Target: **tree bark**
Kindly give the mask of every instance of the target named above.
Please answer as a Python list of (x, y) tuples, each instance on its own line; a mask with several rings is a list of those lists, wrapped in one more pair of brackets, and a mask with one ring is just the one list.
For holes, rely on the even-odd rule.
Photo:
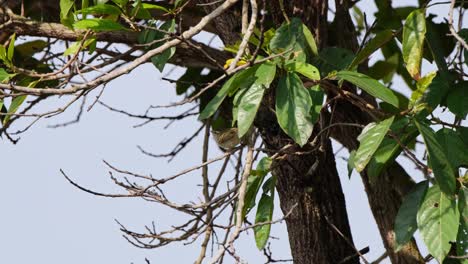
[[(283, 159), (274, 162), (272, 172), (277, 178), (276, 188), (279, 195), (281, 209), (284, 213), (291, 212), (286, 221), (290, 245), (294, 263), (299, 264), (312, 263), (316, 264), (343, 263), (359, 263), (355, 248), (354, 248), (345, 205), (345, 201), (335, 162), (332, 148), (329, 139), (325, 139), (323, 151), (315, 150), (308, 154), (294, 154), (298, 151), (307, 152), (312, 150), (296, 147), (288, 150)], [(293, 143), (289, 137), (282, 132), (276, 121), (275, 115), (269, 110), (272, 105), (262, 105), (256, 123), (267, 149), (271, 150), (268, 154), (272, 156), (288, 144)], [(270, 93), (270, 99), (274, 97)], [(313, 168), (318, 164), (315, 171)]]
[[(341, 263), (358, 263), (358, 257), (354, 248), (346, 210), (345, 201), (330, 142), (326, 138), (323, 152), (316, 151), (306, 155), (289, 154), (283, 159), (274, 163), (273, 173), (277, 178), (276, 188), (279, 195), (281, 209), (285, 214), (291, 211), (286, 220), (290, 245), (294, 263), (299, 264), (314, 263), (318, 264)], [(319, 44), (326, 43), (327, 25), (326, 15), (328, 10), (327, 1), (315, 0), (312, 4), (308, 1), (284, 1), (286, 13), (290, 16), (299, 16), (313, 31)], [(272, 151), (267, 154), (272, 155), (293, 141), (284, 134), (277, 123), (275, 115), (269, 109), (274, 108), (274, 87), (271, 87), (258, 113), (255, 125), (259, 128), (266, 147)], [(235, 15), (240, 13), (238, 6), (237, 8), (217, 18), (214, 24), (219, 35), (225, 44), (232, 44), (240, 38), (240, 19)], [(271, 8), (271, 13), (275, 26), (278, 27), (283, 21), (284, 17), (278, 1), (268, 1), (268, 8)], [(214, 5), (204, 5), (205, 11), (209, 12), (217, 6)], [(319, 165), (316, 171), (309, 172), (316, 161)], [(210, 1), (201, 0), (202, 4)]]

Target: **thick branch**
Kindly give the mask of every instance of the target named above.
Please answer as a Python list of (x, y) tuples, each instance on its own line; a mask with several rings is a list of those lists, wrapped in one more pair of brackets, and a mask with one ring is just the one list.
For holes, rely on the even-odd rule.
[[(13, 15), (5, 22), (1, 31), (14, 33), (19, 35), (54, 38), (63, 40), (74, 41), (84, 36), (85, 31), (81, 30), (72, 30), (62, 24), (56, 23), (51, 23), (34, 21)], [(216, 65), (204, 55), (194, 48), (189, 47), (186, 43), (181, 43), (177, 48), (175, 55), (171, 58), (170, 63), (184, 67), (206, 67), (212, 69), (219, 69)], [(126, 31), (108, 31), (96, 33), (96, 37), (98, 41), (113, 43), (119, 43), (131, 45), (138, 44), (138, 32)], [(217, 61), (224, 61), (228, 58), (223, 51), (210, 47), (204, 44), (195, 42), (195, 45), (201, 48), (211, 57)], [(132, 55), (122, 59), (135, 60)], [(0, 9), (0, 17), (5, 15)]]

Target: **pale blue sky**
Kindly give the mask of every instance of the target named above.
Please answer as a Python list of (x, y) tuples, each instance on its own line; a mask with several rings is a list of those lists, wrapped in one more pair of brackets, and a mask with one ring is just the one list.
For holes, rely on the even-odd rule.
[[(46, 126), (73, 119), (79, 105), (75, 104), (61, 116), (41, 121), (24, 134), (16, 146), (5, 140), (0, 141), (0, 153), (2, 182), (0, 186), (0, 263), (22, 264), (27, 263), (69, 264), (122, 263), (144, 263), (145, 256), (154, 263), (192, 263), (199, 254), (197, 244), (185, 246), (178, 244), (154, 250), (137, 249), (123, 239), (114, 218), (137, 230), (143, 230), (143, 226), (154, 221), (163, 228), (177, 222), (180, 215), (159, 205), (138, 199), (113, 199), (92, 196), (73, 187), (58, 173), (61, 167), (77, 182), (100, 192), (120, 192), (109, 179), (106, 166), (102, 162), (103, 158), (118, 167), (144, 173), (151, 173), (156, 177), (164, 177), (199, 163), (201, 159), (201, 137), (191, 144), (171, 163), (142, 155), (136, 146), (140, 145), (149, 151), (157, 153), (168, 152), (188, 133), (196, 130), (200, 124), (193, 118), (178, 122), (164, 131), (165, 122), (156, 122), (141, 128), (131, 128), (139, 122), (109, 111), (97, 104), (90, 112), (85, 112), (79, 123), (63, 128), (51, 129)], [(147, 64), (109, 84), (102, 97), (103, 101), (117, 108), (139, 113), (143, 113), (149, 105), (165, 104), (179, 100), (172, 85), (160, 80), (161, 76), (152, 65)], [(365, 256), (371, 261), (384, 252), (380, 236), (370, 211), (360, 178), (356, 173), (349, 181), (347, 177), (346, 161), (336, 158), (346, 198), (349, 218), (352, 228), (354, 241), (358, 249), (370, 246), (371, 251)], [(179, 201), (196, 201), (201, 197), (198, 185), (200, 177), (199, 172), (194, 172), (170, 184), (168, 194)], [(242, 236), (236, 244), (239, 254), (250, 263), (263, 263), (264, 259), (257, 249), (251, 234)], [(271, 235), (282, 238), (273, 242), (274, 257), (289, 258), (290, 252), (284, 225), (275, 225)], [(375, 10), (373, 1), (366, 0), (359, 5), (368, 14), (369, 23), (373, 21), (372, 14)], [(49, 106), (37, 108), (36, 113), (63, 104), (65, 98), (49, 100)], [(155, 111), (154, 114), (175, 114), (173, 109)], [(438, 6), (438, 13), (446, 14), (446, 6)], [(407, 6), (417, 1), (394, 1)], [(89, 97), (88, 104), (98, 94), (95, 90)], [(212, 147), (211, 157), (218, 155), (219, 151)], [(344, 149), (337, 157), (347, 157), (347, 153)], [(280, 210), (276, 207), (275, 216), (280, 217)], [(413, 174), (412, 166), (408, 166), (407, 170)], [(226, 258), (226, 263), (233, 263), (232, 259)], [(363, 4), (373, 2), (368, 7)]]

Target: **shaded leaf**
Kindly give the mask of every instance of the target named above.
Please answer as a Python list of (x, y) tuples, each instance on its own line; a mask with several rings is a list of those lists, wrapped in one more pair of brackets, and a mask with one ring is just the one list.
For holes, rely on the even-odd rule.
[(359, 172), (363, 171), (367, 164), (378, 148), (385, 137), (394, 119), (394, 116), (391, 117), (377, 123), (372, 123), (366, 126), (363, 130), (361, 134), (358, 138), (360, 142), (359, 148), (356, 152), (354, 159), (355, 168)]
[(26, 99), (27, 95), (20, 95), (22, 96), (18, 96), (13, 99), (8, 109), (8, 114), (4, 117), (3, 122), (4, 126), (10, 119), (12, 114), (16, 113), (19, 108), (24, 101)]
[(453, 170), (457, 171), (460, 166), (464, 166), (468, 168), (468, 145), (465, 144), (458, 133), (451, 129), (447, 128), (443, 128), (438, 130), (435, 135), (436, 139), (442, 148), (444, 153), (451, 165)]
[(347, 162), (348, 176), (350, 179), (354, 168), (354, 162), (355, 158), (356, 150), (352, 150), (349, 155), (348, 161)]
[(327, 76), (330, 72), (344, 70), (351, 63), (354, 58), (354, 55), (352, 51), (346, 49), (334, 47), (327, 47), (320, 51), (318, 56), (313, 59), (312, 62), (313, 65), (317, 66), (322, 76)]
[(46, 41), (42, 40), (32, 40), (34, 41), (30, 41), (17, 45), (15, 48), (17, 52), (18, 53), (22, 56), (27, 57), (29, 57), (33, 55), (38, 52), (42, 51), (48, 45)]
[(407, 99), (402, 97), (376, 80), (369, 77), (363, 74), (349, 71), (341, 71), (335, 74), (340, 79), (342, 79), (354, 84), (371, 95), (384, 101), (400, 109), (403, 109), (407, 107), (408, 103)]
[(312, 100), (312, 107), (310, 111), (310, 119), (312, 123), (316, 123), (318, 119), (321, 111), (324, 99), (324, 93), (321, 89), (319, 85), (315, 85), (308, 89), (308, 91)]
[(82, 9), (77, 11), (77, 13), (92, 14), (100, 14), (115, 15), (119, 15), (121, 14), (121, 10), (117, 7), (113, 5), (105, 4), (99, 4), (93, 6)]
[(428, 181), (424, 181), (419, 183), (414, 187), (412, 191), (405, 196), (403, 201), (400, 207), (397, 215), (395, 221), (395, 239), (397, 250), (399, 250), (412, 239), (414, 233), (417, 229), (417, 214), (419, 210), (421, 204), (424, 198), (428, 188)]
[(450, 111), (456, 115), (461, 118), (465, 118), (465, 117), (468, 113), (468, 81), (463, 81), (452, 87), (452, 88), (449, 92), (447, 98), (447, 105)]
[(417, 89), (413, 91), (413, 92), (410, 98), (410, 104), (409, 106), (410, 108), (414, 106), (420, 102), (424, 94), (434, 78), (436, 76), (437, 72), (432, 72), (430, 73), (429, 73), (425, 76), (417, 81)]
[(290, 62), (285, 65), (285, 69), (292, 72), (296, 72), (299, 73), (312, 80), (320, 80), (320, 74), (317, 68), (314, 66), (310, 64), (303, 62)]
[[(394, 138), (386, 137), (372, 157), (367, 166), (367, 171), (369, 178), (370, 183), (373, 184), (377, 181), (378, 177), (382, 172), (386, 168), (391, 165), (401, 152), (402, 148), (398, 142)], [(419, 134), (417, 129), (411, 124), (407, 118), (402, 118), (398, 120), (395, 120), (390, 129), (399, 139), (400, 143), (404, 145), (407, 145), (415, 139)]]
[(213, 99), (210, 101), (200, 114), (199, 121), (205, 119), (213, 115), (217, 110), (221, 104), (228, 95), (233, 95), (241, 86), (248, 87), (255, 81), (254, 75), (256, 70), (258, 66), (256, 67), (252, 67), (242, 71), (235, 74), (227, 81), (224, 84)]
[(451, 247), (450, 242), (455, 242), (457, 236), (459, 217), (459, 213), (456, 205), (456, 201), (446, 196), (440, 189), (438, 185), (435, 185), (429, 188), (421, 205), (417, 215), (417, 222), (422, 238), (431, 254), (441, 263), (447, 255)]
[(419, 121), (415, 119), (415, 123), (424, 140), (428, 153), (428, 160), (438, 184), (439, 184), (442, 191), (449, 195), (453, 195), (455, 192), (456, 185), (454, 173), (450, 163), (447, 158), (442, 147), (436, 139), (434, 131), (430, 127)]
[(90, 29), (94, 31), (106, 31), (121, 30), (125, 30), (125, 27), (118, 23), (113, 21), (114, 20), (106, 19), (93, 18), (89, 19), (86, 19), (78, 21), (73, 24), (74, 29)]
[(310, 117), (309, 112), (312, 106), (312, 101), (310, 96), (299, 77), (294, 73), (287, 73), (285, 77), (280, 78), (276, 91), (276, 115), (279, 123), (284, 132), (290, 136), (295, 142), (301, 146), (306, 144), (312, 132), (313, 126)]
[[(271, 222), (274, 208), (274, 201), (273, 196), (264, 193), (260, 199), (255, 220), (255, 224), (267, 222)], [(271, 228), (271, 223), (266, 224), (254, 227), (255, 238), (256, 244), (258, 249), (263, 249), (268, 241)]]
[(255, 206), (255, 202), (257, 194), (264, 179), (270, 170), (271, 165), (272, 161), (269, 157), (263, 157), (259, 162), (255, 170), (252, 170), (247, 183), (247, 189), (245, 197), (245, 204), (243, 214), (243, 218), (245, 218), (246, 214)]
[(362, 50), (360, 50), (351, 63), (347, 68), (348, 69), (354, 70), (358, 65), (367, 59), (368, 59), (371, 54), (372, 54), (384, 45), (391, 39), (395, 36), (392, 30), (382, 30), (377, 33), (376, 36), (367, 43), (366, 44)]

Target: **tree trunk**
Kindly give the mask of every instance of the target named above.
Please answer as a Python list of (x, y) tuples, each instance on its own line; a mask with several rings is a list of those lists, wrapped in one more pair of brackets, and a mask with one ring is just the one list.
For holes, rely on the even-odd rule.
[[(345, 240), (330, 228), (334, 226), (343, 233), (346, 238), (352, 240), (345, 208), (345, 202), (335, 165), (332, 149), (327, 138), (324, 155), (311, 154), (295, 156), (291, 155), (278, 162), (273, 172), (278, 177), (277, 188), (283, 213), (288, 213), (292, 206), (298, 205), (286, 221), (291, 249), (295, 263), (337, 263), (356, 252)], [(394, 221), (403, 197), (414, 184), (409, 176), (398, 164), (394, 164), (383, 173), (375, 185), (371, 185), (366, 174), (361, 174), (371, 209), (376, 221), (385, 247), (392, 263), (425, 263), (414, 240), (396, 254), (394, 244)], [(285, 13), (291, 17), (299, 17), (313, 32), (319, 47), (337, 46), (357, 51), (358, 45), (353, 23), (349, 13), (348, 0), (335, 0), (336, 9), (333, 30), (330, 29), (327, 17), (328, 0), (294, 0), (292, 1), (283, 1)], [(276, 151), (291, 142), (280, 130), (275, 119), (267, 109), (273, 105), (274, 100), (261, 107), (255, 125), (259, 128), (266, 146)], [(225, 44), (231, 44), (239, 39), (240, 19), (235, 15), (240, 13), (239, 9), (219, 17), (215, 23), (218, 33)], [(365, 125), (372, 121), (364, 112), (346, 102), (339, 102), (335, 109), (333, 122), (351, 122)], [(357, 137), (361, 130), (351, 127), (336, 127), (332, 132), (332, 136), (350, 150), (356, 149), (358, 145)], [(276, 28), (284, 21), (284, 15), (278, 1), (266, 1)], [(318, 169), (310, 176), (307, 172), (318, 158)], [(359, 260), (355, 257), (346, 263), (355, 263)], [(365, 93), (363, 97), (375, 104)], [(209, 11), (214, 5), (205, 7)], [(203, 3), (211, 0), (198, 0)]]

